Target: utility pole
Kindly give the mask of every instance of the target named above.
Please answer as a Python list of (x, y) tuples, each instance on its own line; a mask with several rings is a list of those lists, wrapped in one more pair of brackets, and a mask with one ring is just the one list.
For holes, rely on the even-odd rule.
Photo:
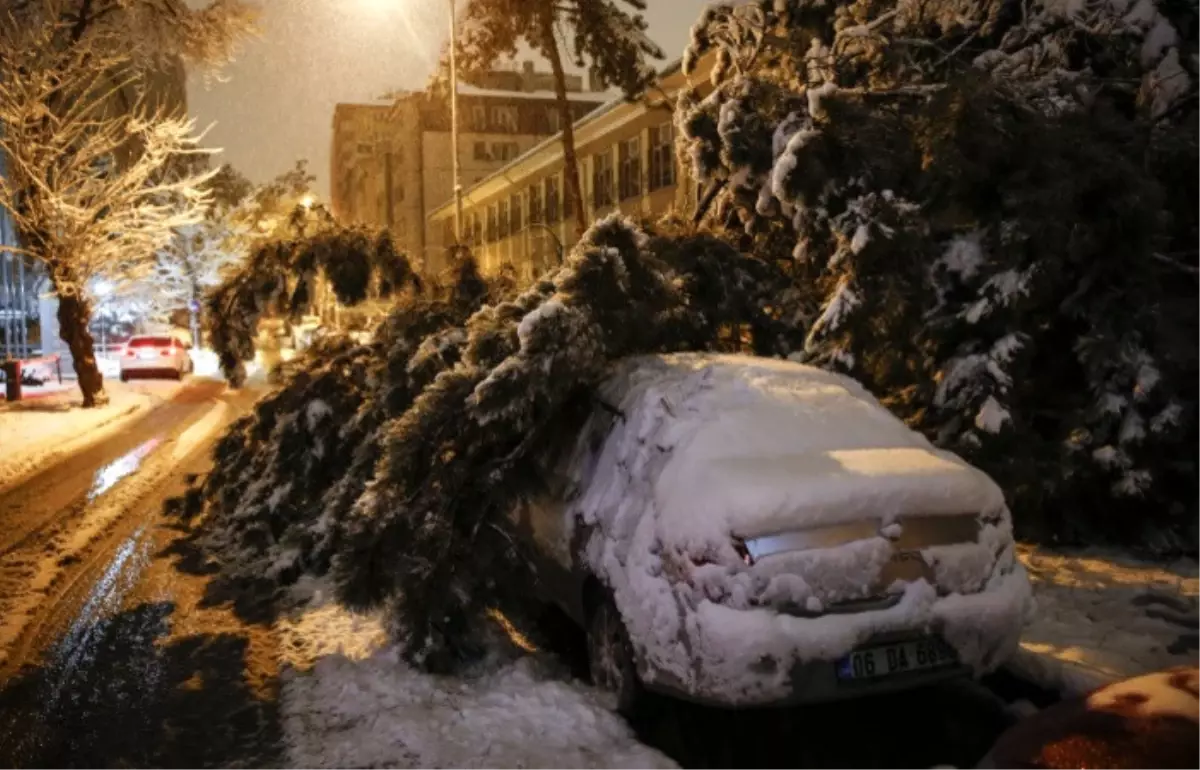
[(456, 55), (457, 27), (456, 12), (454, 0), (449, 0), (450, 12), (450, 69), (451, 91), (451, 134), (453, 165), (453, 177), (455, 204), (455, 235), (456, 245), (462, 244), (463, 201), (460, 174), (457, 73)]

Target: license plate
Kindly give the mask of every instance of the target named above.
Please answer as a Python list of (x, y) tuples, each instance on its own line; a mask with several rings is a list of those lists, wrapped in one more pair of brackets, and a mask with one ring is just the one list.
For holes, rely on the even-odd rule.
[(137, 357), (142, 360), (151, 360), (157, 357), (155, 352), (140, 352)]
[(953, 649), (940, 639), (923, 639), (913, 641), (884, 645), (854, 651), (835, 663), (838, 679), (859, 680), (879, 678), (911, 671), (935, 669), (955, 664), (958, 659)]

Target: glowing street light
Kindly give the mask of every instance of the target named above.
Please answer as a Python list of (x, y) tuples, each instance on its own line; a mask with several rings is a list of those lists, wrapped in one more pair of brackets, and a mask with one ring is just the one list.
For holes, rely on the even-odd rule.
[(450, 38), (449, 42), (450, 64), (451, 94), (451, 122), (452, 162), (455, 205), (455, 236), (456, 244), (462, 244), (463, 192), (460, 176), (458, 108), (457, 71), (456, 53), (457, 27), (455, 4), (453, 0), (449, 0), (450, 12)]
[(306, 194), (300, 199), (299, 205), (307, 209), (311, 209), (315, 202), (315, 197), (311, 194)]
[[(455, 44), (457, 37), (457, 24), (455, 0), (447, 0), (449, 5), (450, 40), (449, 47), (451, 120), (452, 168), (455, 205), (454, 231), (456, 244), (462, 244), (463, 200), (463, 189), (461, 181), (459, 146), (458, 95), (457, 81), (458, 77)], [(392, 0), (358, 0), (366, 9), (377, 12), (388, 5)]]
[[(115, 287), (112, 283), (104, 279), (97, 279), (93, 285), (92, 290), (99, 301), (98, 305), (102, 306), (107, 298), (111, 295)], [(107, 352), (107, 339), (106, 328), (107, 324), (102, 315), (100, 325), (100, 350), (102, 354)]]

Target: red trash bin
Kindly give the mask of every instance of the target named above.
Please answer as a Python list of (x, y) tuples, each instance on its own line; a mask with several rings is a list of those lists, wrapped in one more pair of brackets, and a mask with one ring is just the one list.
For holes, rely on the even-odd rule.
[(21, 382), (22, 374), (21, 360), (8, 360), (3, 363), (3, 367), (6, 377), (6, 386), (5, 388), (6, 398), (9, 402), (13, 402), (21, 400), (22, 394)]

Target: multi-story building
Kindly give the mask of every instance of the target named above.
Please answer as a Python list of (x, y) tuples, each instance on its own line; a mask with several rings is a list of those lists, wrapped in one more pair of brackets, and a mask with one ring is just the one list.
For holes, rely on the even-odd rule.
[[(448, 99), (423, 92), (408, 92), (371, 104), (340, 104), (335, 108), (331, 160), (331, 200), (335, 216), (343, 222), (388, 227), (397, 241), (432, 272), (442, 268), (444, 246), (440, 238), (430, 240), (425, 226), (430, 209), (453, 197), (453, 158)], [(535, 71), (530, 63), (521, 70), (498, 70), (477, 81), (483, 85), (459, 85), (459, 167), (464, 188), (483, 180), (562, 128), (549, 74)], [(582, 91), (582, 78), (572, 75), (567, 82), (574, 117), (578, 119), (604, 102), (605, 95)]]
[[(694, 82), (704, 94), (711, 87), (707, 79), (711, 60), (703, 58), (689, 79), (676, 62), (662, 72), (652, 99), (639, 101), (613, 100), (585, 115), (574, 124), (575, 144), (586, 217), (590, 221), (616, 210), (637, 218), (654, 218), (674, 210), (691, 211), (697, 200), (697, 185), (683, 181), (675, 150), (675, 133), (669, 97)], [(556, 134), (464, 190), (464, 241), (470, 244), (484, 271), (491, 274), (510, 263), (527, 279), (553, 265), (560, 252), (570, 248), (577, 239), (574, 213), (564, 192), (563, 157), (560, 137)], [(429, 212), (426, 225), (428, 248), (438, 251), (453, 242), (454, 202), (447, 198)]]

